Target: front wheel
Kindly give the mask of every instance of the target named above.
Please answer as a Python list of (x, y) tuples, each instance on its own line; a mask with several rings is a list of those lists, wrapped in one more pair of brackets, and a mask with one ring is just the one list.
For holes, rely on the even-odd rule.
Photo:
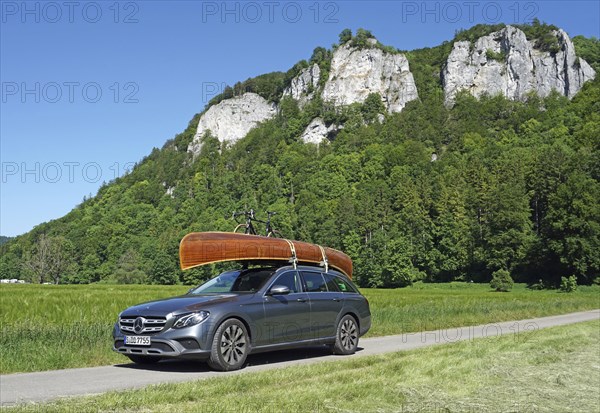
[(250, 349), (250, 344), (248, 334), (245, 325), (239, 320), (231, 318), (225, 321), (220, 325), (215, 334), (211, 348), (211, 353), (208, 364), (211, 368), (220, 371), (230, 371), (240, 369), (244, 364)]
[(357, 321), (353, 316), (347, 314), (339, 321), (336, 333), (336, 340), (333, 349), (334, 354), (345, 355), (354, 354), (358, 346), (359, 332)]
[(256, 235), (256, 231), (255, 231), (254, 227), (250, 226), (247, 224), (240, 224), (234, 229), (234, 233), (239, 233), (251, 235)]
[(247, 233), (247, 225), (245, 224), (240, 224), (236, 226), (233, 232), (236, 233)]

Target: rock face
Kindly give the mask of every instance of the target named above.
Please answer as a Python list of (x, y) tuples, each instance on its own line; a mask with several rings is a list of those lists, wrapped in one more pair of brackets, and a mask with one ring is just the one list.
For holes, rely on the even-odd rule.
[[(577, 93), (585, 82), (594, 78), (596, 74), (589, 64), (576, 56), (573, 44), (566, 33), (562, 30), (554, 31), (559, 47), (556, 53), (536, 49), (534, 42), (529, 41), (520, 29), (511, 26), (507, 26), (501, 30), (480, 38), (472, 45), (468, 41), (456, 42), (442, 70), (442, 78), (446, 105), (452, 105), (458, 92), (465, 90), (475, 96), (500, 94), (514, 100), (522, 100), (532, 91), (543, 97), (555, 90), (570, 98)], [(315, 64), (301, 71), (283, 92), (283, 97), (290, 96), (302, 106), (318, 95), (326, 102), (339, 106), (365, 102), (370, 93), (379, 93), (388, 113), (401, 112), (408, 102), (419, 98), (407, 58), (403, 54), (386, 52), (379, 48), (375, 39), (369, 39), (367, 47), (359, 48), (351, 46), (350, 42), (338, 47), (333, 54), (328, 77), (324, 85), (320, 68)], [(201, 147), (200, 139), (208, 130), (222, 142), (234, 142), (242, 138), (259, 123), (273, 118), (277, 112), (277, 106), (254, 93), (246, 93), (240, 96), (225, 100), (209, 108), (200, 119), (195, 137), (187, 150), (197, 156)], [(319, 143), (324, 139), (332, 139), (343, 125), (326, 125), (321, 118), (315, 118), (299, 137), (305, 142)], [(385, 117), (379, 114), (378, 121), (383, 122)]]
[(330, 139), (342, 128), (333, 124), (328, 127), (321, 118), (317, 117), (311, 121), (311, 122), (300, 137), (303, 142), (308, 143), (320, 144), (324, 139)]
[(442, 73), (442, 78), (446, 105), (452, 105), (458, 92), (467, 89), (474, 97), (479, 97), (485, 93), (492, 95), (501, 94), (510, 99), (523, 100), (529, 92), (535, 92), (542, 97), (548, 96), (553, 89), (570, 98), (579, 91), (585, 82), (595, 77), (595, 72), (584, 59), (577, 58), (574, 46), (567, 34), (562, 30), (554, 31), (560, 50), (555, 54), (534, 48), (534, 43), (527, 40), (524, 32), (512, 26), (507, 26), (501, 30), (478, 39), (473, 48), (468, 41), (455, 42)]
[(276, 106), (255, 93), (245, 93), (243, 95), (224, 100), (208, 109), (202, 116), (199, 121), (196, 135), (188, 148), (188, 151), (198, 155), (201, 146), (200, 139), (206, 131), (209, 131), (222, 142), (226, 141), (235, 142), (243, 137), (260, 122), (273, 118), (276, 114)]
[[(283, 97), (289, 96), (298, 101), (300, 108), (316, 96), (320, 94), (323, 99), (336, 105), (345, 105), (364, 102), (370, 93), (379, 93), (388, 112), (400, 112), (407, 102), (418, 98), (416, 87), (405, 55), (385, 52), (375, 46), (377, 40), (371, 39), (371, 47), (361, 49), (353, 47), (348, 43), (338, 48), (333, 55), (329, 77), (325, 85), (320, 87), (321, 71), (317, 63), (304, 69), (293, 79), (283, 93)], [(188, 148), (189, 152), (198, 155), (201, 147), (201, 138), (208, 130), (222, 142), (235, 142), (243, 137), (259, 123), (274, 117), (277, 112), (277, 106), (254, 93), (246, 93), (241, 96), (224, 100), (208, 109), (200, 118), (195, 136)], [(300, 137), (304, 142), (319, 143), (324, 139), (332, 139), (343, 126), (337, 125), (326, 125), (321, 118), (314, 118)]]
[(318, 87), (320, 76), (320, 67), (316, 64), (302, 70), (291, 82), (290, 86), (284, 90), (283, 97), (289, 96), (298, 101), (300, 107), (302, 107), (313, 98)]
[(418, 98), (417, 90), (412, 74), (409, 69), (408, 61), (404, 55), (387, 53), (377, 48), (366, 48), (360, 49), (352, 47), (347, 43), (334, 52), (329, 76), (322, 93), (323, 100), (332, 102), (337, 105), (347, 105), (357, 102), (361, 103), (365, 101), (368, 95), (372, 93), (379, 93), (383, 100), (384, 104), (389, 112), (400, 112), (408, 102)]

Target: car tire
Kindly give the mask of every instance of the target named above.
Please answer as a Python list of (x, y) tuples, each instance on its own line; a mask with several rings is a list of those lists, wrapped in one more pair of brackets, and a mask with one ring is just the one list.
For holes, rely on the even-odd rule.
[(150, 364), (155, 364), (161, 360), (160, 357), (148, 356), (127, 355), (128, 358), (133, 362), (137, 364), (149, 365)]
[(250, 351), (250, 342), (247, 330), (244, 324), (238, 319), (232, 318), (223, 322), (216, 331), (213, 340), (211, 348), (211, 352), (208, 364), (212, 369), (220, 371), (230, 371), (239, 369), (243, 366)]
[(354, 354), (358, 346), (359, 334), (359, 329), (357, 321), (353, 316), (346, 314), (339, 322), (336, 331), (336, 339), (333, 348), (333, 354), (346, 355)]

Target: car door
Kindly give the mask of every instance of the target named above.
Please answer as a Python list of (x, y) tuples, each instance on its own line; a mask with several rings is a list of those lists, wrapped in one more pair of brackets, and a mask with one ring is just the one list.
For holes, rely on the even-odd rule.
[(318, 271), (301, 271), (303, 283), (310, 302), (311, 313), (310, 318), (311, 322), (312, 338), (316, 339), (335, 336), (336, 322), (343, 305), (343, 295), (337, 288), (332, 279), (328, 284), (327, 279), (328, 275)]
[(270, 286), (270, 288), (276, 285), (282, 285), (290, 288), (290, 293), (286, 295), (268, 295), (268, 289), (264, 299), (264, 305), (265, 317), (261, 327), (260, 345), (265, 345), (278, 344), (309, 339), (311, 334), (310, 323), (310, 304), (307, 293), (303, 292), (300, 278), (297, 270), (291, 270), (280, 274)]

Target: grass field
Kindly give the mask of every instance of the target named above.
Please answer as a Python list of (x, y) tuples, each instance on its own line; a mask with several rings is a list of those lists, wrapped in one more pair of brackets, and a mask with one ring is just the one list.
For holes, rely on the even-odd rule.
[[(111, 351), (111, 331), (119, 312), (132, 304), (185, 293), (189, 287), (182, 286), (96, 285), (13, 285), (1, 284), (0, 289), (0, 320), (1, 324), (0, 347), (0, 374), (102, 365), (123, 362), (125, 358)], [(370, 302), (373, 318), (373, 326), (368, 336), (395, 334), (557, 314), (600, 308), (600, 286), (580, 287), (576, 292), (568, 294), (552, 291), (532, 291), (519, 284), (509, 293), (494, 293), (486, 285), (457, 283), (444, 284), (419, 284), (409, 288), (393, 290), (362, 290)]]
[(152, 386), (139, 390), (109, 393), (99, 396), (69, 399), (49, 404), (21, 406), (10, 410), (14, 412), (46, 411), (51, 412), (141, 411), (164, 412), (328, 412), (518, 412), (522, 413), (545, 412), (600, 412), (600, 343), (600, 320), (505, 336), (480, 339), (404, 352), (280, 369), (257, 373), (248, 373), (180, 384), (168, 384)]

